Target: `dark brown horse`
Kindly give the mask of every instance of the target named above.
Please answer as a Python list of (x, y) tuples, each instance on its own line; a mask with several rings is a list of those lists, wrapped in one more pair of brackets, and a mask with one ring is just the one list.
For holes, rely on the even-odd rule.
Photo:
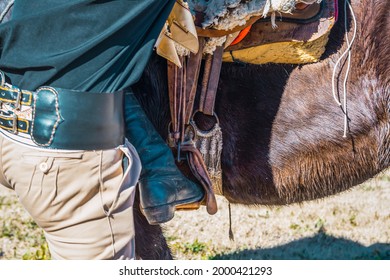
[[(345, 27), (352, 38), (353, 24), (351, 13), (343, 14), (344, 0), (339, 2), (340, 19), (332, 30), (326, 51), (319, 63), (298, 66), (269, 64), (260, 66), (229, 63), (223, 65), (217, 96), (216, 109), (223, 132), (224, 142), (222, 160), (224, 196), (232, 203), (251, 205), (282, 205), (316, 199), (342, 192), (369, 179), (390, 166), (390, 19), (387, 15), (390, 8), (390, 2), (378, 0), (353, 0), (352, 4), (357, 20), (357, 37), (353, 45), (351, 71), (348, 82), (348, 137), (343, 137), (344, 110), (334, 102), (332, 94), (332, 73), (337, 60), (346, 48)], [(166, 136), (169, 119), (167, 93), (166, 62), (155, 56), (135, 90), (146, 111), (164, 138)], [(137, 218), (137, 242), (138, 254), (145, 259), (163, 259), (171, 257), (160, 227), (148, 225), (139, 212)], [(210, 122), (206, 117), (199, 121), (206, 128)], [(343, 24), (346, 15), (348, 24)]]
[[(348, 83), (348, 105), (349, 133), (347, 138), (342, 138), (344, 111), (334, 101), (332, 95), (332, 72), (336, 62), (346, 48), (345, 27), (352, 34), (351, 14), (343, 14), (344, 0), (339, 0), (340, 20), (332, 30), (326, 51), (319, 63), (298, 66), (269, 64), (260, 66), (229, 63), (223, 65), (217, 97), (216, 109), (223, 132), (224, 140), (222, 159), (224, 195), (230, 202), (251, 205), (283, 205), (315, 199), (339, 193), (367, 180), (390, 166), (390, 19), (387, 15), (390, 8), (390, 2), (379, 0), (353, 0), (352, 4), (357, 18), (357, 37), (353, 47), (352, 65)], [(134, 89), (150, 118), (162, 136), (166, 138), (169, 116), (166, 70), (166, 61), (154, 56), (142, 78)], [(135, 208), (137, 253), (142, 259), (170, 259), (172, 257), (160, 226), (150, 226), (139, 210)], [(8, 19), (11, 13), (6, 9), (11, 0), (0, 0), (0, 21)], [(210, 120), (205, 117), (199, 120), (205, 129), (210, 125)], [(346, 15), (348, 24), (343, 26)]]

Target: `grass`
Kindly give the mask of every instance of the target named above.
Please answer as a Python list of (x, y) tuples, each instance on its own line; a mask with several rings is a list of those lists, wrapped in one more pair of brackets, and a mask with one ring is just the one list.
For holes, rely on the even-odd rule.
[(20, 205), (16, 197), (13, 193), (7, 192), (5, 193), (0, 193), (0, 211), (1, 215), (0, 230), (0, 259), (50, 259), (50, 255), (43, 231), (37, 225)]

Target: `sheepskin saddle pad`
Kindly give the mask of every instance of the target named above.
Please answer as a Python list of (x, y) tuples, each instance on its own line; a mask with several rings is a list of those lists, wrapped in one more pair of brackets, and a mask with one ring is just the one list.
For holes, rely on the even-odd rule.
[(208, 28), (213, 27), (214, 29), (225, 30), (230, 30), (237, 26), (245, 24), (248, 19), (254, 16), (258, 16), (267, 17), (269, 14), (274, 15), (277, 13), (286, 13), (284, 14), (292, 13), (295, 9), (297, 5), (302, 3), (307, 4), (319, 3), (323, 0), (187, 0), (188, 4), (193, 14), (203, 15), (201, 24), (203, 28)]

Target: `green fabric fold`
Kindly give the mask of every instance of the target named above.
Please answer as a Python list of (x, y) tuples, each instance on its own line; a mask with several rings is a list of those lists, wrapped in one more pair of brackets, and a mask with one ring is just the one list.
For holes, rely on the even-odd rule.
[(24, 89), (33, 90), (43, 85), (84, 91), (103, 92), (114, 92), (128, 87), (137, 82), (145, 67), (151, 55), (156, 40), (174, 4), (175, 0), (120, 0), (104, 1), (66, 0), (16, 0), (11, 20), (0, 25), (0, 69), (4, 71), (12, 84)]

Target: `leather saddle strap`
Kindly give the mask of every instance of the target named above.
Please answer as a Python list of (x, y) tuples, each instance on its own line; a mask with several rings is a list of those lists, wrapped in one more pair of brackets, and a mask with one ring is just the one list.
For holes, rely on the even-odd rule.
[[(175, 143), (179, 142), (182, 137), (181, 130), (181, 119), (183, 91), (184, 75), (184, 68), (180, 68), (170, 61), (167, 61), (168, 65), (168, 88), (170, 105), (171, 119), (170, 135), (171, 139), (173, 139)], [(181, 62), (185, 60), (180, 56)]]
[(187, 126), (189, 124), (194, 110), (194, 104), (197, 91), (197, 88), (202, 60), (203, 56), (203, 49), (205, 42), (205, 38), (199, 38), (199, 50), (197, 54), (191, 54), (188, 59), (187, 63), (186, 76), (187, 81), (186, 90), (186, 113), (185, 117), (184, 122)]
[(171, 138), (173, 138), (176, 143), (185, 141), (184, 137), (185, 125), (189, 125), (194, 109), (194, 104), (197, 91), (197, 87), (199, 76), (202, 60), (202, 55), (204, 42), (204, 38), (199, 38), (200, 43), (199, 52), (196, 54), (191, 54), (188, 58), (180, 57), (180, 59), (182, 66), (181, 68), (169, 61), (167, 61), (168, 65), (168, 87), (170, 104), (171, 120)]
[(195, 146), (184, 138), (185, 127), (189, 122), (193, 114), (194, 102), (197, 90), (197, 86), (202, 59), (202, 55), (203, 39), (200, 39), (201, 47), (200, 51), (195, 55), (191, 55), (189, 58), (181, 57), (181, 61), (182, 67), (180, 68), (168, 60), (168, 85), (171, 115), (171, 127), (170, 138), (174, 141), (170, 143), (172, 147), (178, 147), (179, 150), (187, 153), (187, 158), (189, 166), (193, 174), (201, 184), (205, 191), (205, 202), (208, 213), (214, 215), (217, 211), (217, 207), (215, 195), (212, 188), (212, 183), (209, 177), (206, 166), (200, 153)]
[(211, 215), (215, 214), (218, 210), (216, 200), (212, 186), (212, 183), (209, 177), (207, 172), (207, 168), (203, 160), (202, 156), (200, 152), (193, 143), (186, 142), (181, 147), (182, 151), (187, 152), (188, 162), (189, 166), (191, 170), (194, 175), (204, 188), (206, 194), (205, 201), (207, 212)]
[(202, 83), (202, 89), (200, 99), (199, 111), (207, 115), (214, 115), (214, 109), (216, 94), (218, 86), (222, 64), (222, 58), (224, 49), (222, 45), (216, 48), (216, 49), (213, 55), (209, 54), (207, 55), (205, 63), (205, 68)]

